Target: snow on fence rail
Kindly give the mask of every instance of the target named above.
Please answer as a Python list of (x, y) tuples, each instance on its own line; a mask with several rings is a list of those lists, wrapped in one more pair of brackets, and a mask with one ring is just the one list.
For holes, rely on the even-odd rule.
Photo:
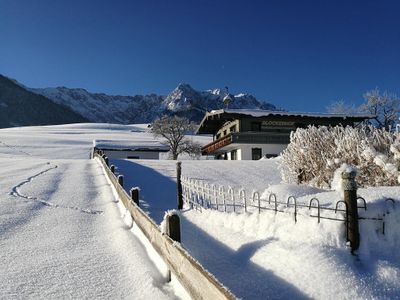
[[(334, 212), (335, 217), (339, 211), (343, 213), (347, 211), (339, 206), (344, 201), (339, 201), (334, 209), (321, 205), (318, 199), (314, 197), (307, 203), (300, 203), (295, 196), (289, 196), (286, 201), (278, 201), (278, 197), (275, 193), (270, 193), (267, 199), (260, 196), (260, 192), (256, 191), (249, 193), (244, 189), (239, 189), (228, 186), (210, 184), (206, 181), (195, 179), (191, 179), (187, 177), (181, 177), (183, 193), (183, 200), (192, 207), (201, 211), (203, 209), (212, 209), (225, 212), (235, 212), (239, 213), (248, 212), (259, 212), (267, 210), (271, 211), (285, 213), (293, 213), (295, 222), (297, 220), (296, 216), (301, 208), (306, 208), (310, 211), (317, 209), (317, 215), (308, 213), (304, 215), (318, 218), (318, 223), (322, 219), (327, 219), (329, 218), (321, 215), (321, 211), (329, 211)], [(365, 207), (365, 200), (359, 197)], [(346, 219), (341, 219), (336, 217), (335, 220), (342, 221)]]
[(185, 250), (179, 242), (175, 241), (171, 237), (166, 234), (162, 233), (159, 227), (138, 205), (137, 193), (132, 193), (136, 188), (131, 189), (131, 198), (123, 188), (123, 175), (117, 177), (114, 173), (115, 168), (109, 167), (108, 163), (108, 159), (102, 152), (95, 152), (92, 158), (98, 158), (105, 171), (106, 176), (107, 176), (115, 189), (121, 201), (130, 213), (133, 220), (142, 231), (151, 244), (168, 266), (193, 299), (235, 299), (237, 298)]
[[(300, 214), (306, 216), (317, 218), (319, 223), (322, 219), (326, 219), (340, 221), (345, 221), (346, 203), (342, 200), (336, 202), (333, 207), (329, 207), (325, 204), (320, 204), (319, 198), (313, 197), (307, 202), (299, 202), (295, 196), (290, 196), (284, 201), (278, 201), (278, 197), (275, 193), (270, 193), (267, 199), (260, 196), (260, 192), (256, 191), (249, 193), (243, 188), (239, 189), (223, 185), (211, 184), (206, 181), (182, 176), (181, 179), (183, 201), (199, 211), (203, 209), (211, 209), (224, 212), (235, 212), (239, 213), (248, 212), (260, 212), (266, 210), (283, 213), (292, 213), (296, 222), (297, 220), (296, 216)], [(360, 209), (367, 210), (366, 200), (362, 197), (357, 197), (358, 207)], [(384, 201), (392, 203), (392, 207), (395, 207), (396, 200), (387, 197)], [(372, 218), (360, 217), (360, 219), (365, 219), (382, 220), (382, 218)], [(338, 212), (343, 214), (338, 216)]]

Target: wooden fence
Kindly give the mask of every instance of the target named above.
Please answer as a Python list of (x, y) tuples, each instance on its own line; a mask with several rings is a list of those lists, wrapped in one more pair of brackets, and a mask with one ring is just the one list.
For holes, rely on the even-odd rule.
[(130, 213), (134, 221), (170, 269), (193, 299), (210, 299), (214, 300), (221, 299), (236, 299), (236, 297), (211, 274), (184, 249), (181, 244), (173, 240), (167, 235), (162, 233), (159, 227), (132, 199), (126, 192), (108, 165), (108, 158), (95, 153), (93, 158), (98, 158), (105, 171), (106, 176), (107, 176), (117, 192), (120, 199), (126, 208)]

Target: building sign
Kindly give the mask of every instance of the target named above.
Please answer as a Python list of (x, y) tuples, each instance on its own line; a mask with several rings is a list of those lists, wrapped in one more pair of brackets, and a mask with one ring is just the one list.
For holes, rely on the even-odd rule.
[(263, 129), (263, 127), (268, 127), (272, 126), (274, 127), (278, 126), (287, 127), (291, 127), (295, 125), (295, 122), (285, 121), (263, 121), (261, 125)]

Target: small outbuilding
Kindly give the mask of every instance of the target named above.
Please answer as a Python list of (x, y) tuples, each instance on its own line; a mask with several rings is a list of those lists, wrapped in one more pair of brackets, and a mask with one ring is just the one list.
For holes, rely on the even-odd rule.
[(345, 114), (309, 113), (262, 110), (231, 109), (223, 109), (207, 112), (202, 121), (198, 129), (197, 134), (212, 134), (214, 138), (212, 142), (202, 147), (202, 155), (214, 155), (216, 159), (235, 160), (257, 160), (263, 157), (273, 157), (278, 155), (286, 148), (290, 141), (290, 133), (298, 128), (305, 128), (310, 125), (321, 126), (319, 125), (332, 126), (340, 125), (347, 126), (356, 126), (365, 120), (374, 117), (370, 115), (352, 114)]
[(109, 158), (126, 159), (160, 159), (160, 154), (165, 153), (169, 151), (169, 147), (157, 141), (117, 140), (94, 140), (93, 145), (92, 154), (100, 150)]

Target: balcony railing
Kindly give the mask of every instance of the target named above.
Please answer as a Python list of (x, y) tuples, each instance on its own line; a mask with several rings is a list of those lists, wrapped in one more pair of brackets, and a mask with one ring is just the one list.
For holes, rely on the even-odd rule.
[(231, 133), (202, 147), (202, 154), (205, 155), (211, 154), (221, 148), (233, 143), (244, 144), (288, 144), (290, 141), (290, 136), (288, 133), (282, 134), (265, 133), (255, 132), (239, 132), (235, 133)]
[(232, 136), (232, 143), (253, 144), (289, 144), (290, 140), (290, 134), (288, 133), (271, 133), (249, 132), (243, 132), (241, 133), (234, 133)]
[(211, 154), (220, 148), (221, 148), (232, 143), (232, 134), (228, 134), (228, 135), (214, 141), (202, 147), (202, 154), (205, 155)]

